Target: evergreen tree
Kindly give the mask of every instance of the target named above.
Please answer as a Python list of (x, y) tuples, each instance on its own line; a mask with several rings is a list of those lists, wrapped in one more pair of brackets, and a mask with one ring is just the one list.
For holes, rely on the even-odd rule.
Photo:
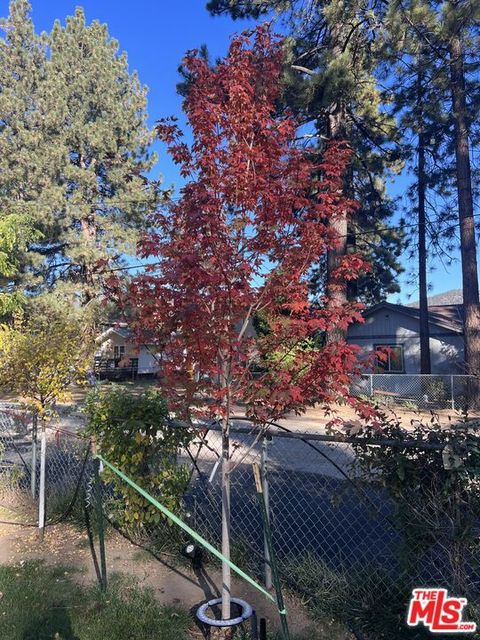
[(50, 57), (47, 72), (49, 89), (58, 96), (57, 108), (62, 114), (62, 125), (55, 133), (53, 143), (62, 149), (63, 160), (58, 180), (63, 186), (63, 202), (56, 215), (58, 231), (54, 265), (62, 264), (63, 278), (84, 284), (83, 294), (86, 301), (94, 297), (97, 286), (94, 270), (106, 261), (118, 262), (126, 254), (134, 254), (139, 235), (145, 225), (146, 213), (152, 210), (159, 198), (158, 183), (149, 181), (145, 175), (157, 160), (148, 150), (154, 135), (146, 124), (146, 88), (141, 85), (136, 74), (129, 72), (126, 53), (118, 54), (118, 43), (109, 36), (107, 26), (95, 21), (86, 26), (84, 12), (78, 8), (74, 16), (68, 17), (64, 28), (56, 21), (49, 39)]
[[(437, 170), (441, 164), (448, 133), (448, 116), (444, 108), (445, 88), (441, 76), (441, 62), (409, 26), (396, 2), (392, 2), (385, 20), (386, 30), (389, 35), (386, 49), (394, 71), (384, 80), (393, 82), (390, 91), (394, 97), (394, 112), (398, 115), (400, 127), (403, 133), (403, 152), (407, 167), (414, 176), (412, 184), (406, 193), (409, 203), (408, 208), (410, 215), (415, 212), (418, 225), (410, 227), (410, 235), (414, 241), (411, 257), (417, 256), (417, 268), (413, 268), (419, 292), (420, 330), (420, 372), (426, 374), (431, 373), (429, 315), (428, 308), (428, 260), (430, 255), (441, 252), (445, 247), (441, 231), (450, 216), (445, 216), (438, 204), (450, 191), (450, 178), (448, 172)], [(411, 7), (416, 16), (422, 15), (422, 19), (431, 23), (434, 18), (426, 2), (418, 0)]]
[(4, 315), (13, 309), (20, 300), (19, 279), (26, 287), (35, 285), (34, 269), (42, 258), (29, 250), (33, 242), (47, 236), (45, 221), (52, 212), (58, 190), (55, 180), (55, 169), (59, 155), (58, 150), (49, 143), (48, 134), (54, 120), (54, 103), (48, 101), (45, 91), (46, 63), (45, 47), (35, 34), (32, 22), (29, 16), (30, 6), (27, 0), (13, 0), (10, 5), (10, 16), (0, 21), (3, 36), (0, 40), (0, 297), (0, 314)]
[(28, 242), (33, 240), (36, 235), (31, 223), (31, 217), (13, 213), (0, 216), (0, 283), (0, 318), (11, 317), (21, 306), (25, 302), (25, 297), (15, 286), (14, 278), (19, 274), (19, 254), (24, 253)]
[(84, 303), (94, 298), (101, 286), (100, 273), (106, 264), (121, 264), (126, 255), (135, 255), (136, 242), (145, 226), (146, 214), (154, 208), (160, 197), (158, 181), (149, 181), (146, 176), (156, 160), (148, 151), (154, 135), (147, 125), (146, 88), (141, 85), (136, 74), (129, 72), (126, 54), (118, 52), (118, 43), (110, 37), (106, 26), (96, 21), (87, 26), (82, 9), (66, 20), (65, 27), (56, 22), (51, 33), (41, 39), (36, 36), (29, 14), (30, 6), (26, 0), (12, 0), (9, 18), (4, 22), (5, 36), (0, 45), (0, 216), (24, 214), (35, 231), (35, 236), (26, 241), (17, 262), (20, 268), (7, 284), (33, 293), (58, 285)]
[[(463, 302), (464, 306), (464, 341), (465, 361), (468, 373), (480, 375), (480, 306), (473, 198), (472, 176), (470, 154), (470, 122), (466, 91), (466, 66), (469, 56), (468, 47), (473, 45), (473, 50), (478, 55), (480, 15), (480, 7), (475, 1), (469, 0), (464, 1), (448, 0), (444, 6), (443, 22), (445, 38), (448, 45), (453, 124), (453, 142), (455, 150), (455, 163), (459, 221), (460, 225), (460, 245), (462, 261)], [(475, 89), (480, 90), (478, 81)]]
[(456, 192), (455, 207), (458, 215), (457, 220), (462, 267), (462, 283), (465, 318), (464, 331), (465, 363), (469, 373), (480, 374), (480, 311), (474, 213), (473, 206), (473, 185), (471, 159), (472, 141), (478, 141), (478, 124), (480, 85), (478, 52), (480, 7), (475, 0), (449, 0), (445, 4), (432, 0), (398, 0), (396, 7), (410, 31), (412, 38), (417, 40), (425, 55), (437, 61), (436, 82), (444, 91), (442, 98), (449, 115), (446, 137), (439, 166), (443, 181), (451, 177)]
[(372, 3), (341, 0), (305, 3), (300, 0), (255, 2), (246, 0), (211, 0), (207, 7), (213, 14), (228, 13), (234, 18), (263, 16), (275, 10), (284, 17), (290, 36), (288, 62), (285, 75), (285, 101), (305, 123), (315, 124), (320, 151), (326, 139), (343, 138), (349, 142), (353, 152), (351, 169), (346, 181), (347, 191), (360, 202), (360, 210), (354, 221), (340, 220), (334, 226), (340, 240), (337, 249), (329, 253), (328, 264), (320, 265), (315, 271), (312, 284), (318, 294), (326, 290), (325, 274), (334, 271), (335, 264), (351, 249), (358, 250), (371, 262), (372, 271), (348, 290), (346, 283), (336, 283), (330, 287), (339, 305), (348, 297), (355, 297), (369, 304), (383, 300), (390, 293), (399, 291), (396, 277), (402, 270), (399, 260), (402, 248), (402, 232), (387, 227), (394, 208), (385, 191), (385, 179), (388, 172), (399, 168), (398, 134), (393, 120), (387, 112), (375, 75), (383, 53), (379, 36), (379, 18)]

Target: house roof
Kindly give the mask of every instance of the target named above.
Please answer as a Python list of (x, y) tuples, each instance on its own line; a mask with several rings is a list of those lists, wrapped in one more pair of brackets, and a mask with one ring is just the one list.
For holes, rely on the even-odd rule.
[[(457, 334), (463, 334), (463, 324), (464, 318), (463, 305), (457, 304), (451, 305), (435, 305), (429, 306), (429, 322)], [(384, 302), (373, 306), (363, 312), (363, 317), (368, 317), (382, 309), (387, 309), (410, 317), (419, 320), (420, 318), (420, 312), (419, 308)]]
[[(101, 344), (110, 338), (112, 334), (116, 334), (125, 340), (125, 341), (134, 343), (138, 341), (135, 334), (126, 324), (122, 323), (123, 324), (117, 324), (109, 327), (100, 334), (96, 339), (97, 343)], [(154, 337), (153, 333), (151, 333), (151, 340), (148, 341), (148, 346), (146, 343), (140, 342), (140, 346), (148, 347), (149, 346), (153, 346), (155, 344)], [(146, 337), (148, 338), (150, 332), (146, 332)]]
[(97, 337), (96, 341), (100, 343), (104, 342), (113, 333), (118, 335), (125, 339), (133, 338), (133, 333), (128, 327), (124, 326), (111, 326), (104, 331)]

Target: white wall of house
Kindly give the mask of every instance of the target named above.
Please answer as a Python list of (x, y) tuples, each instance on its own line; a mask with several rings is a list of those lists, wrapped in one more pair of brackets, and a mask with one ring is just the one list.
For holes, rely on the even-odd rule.
[(138, 364), (138, 373), (141, 374), (154, 373), (158, 372), (159, 368), (159, 364), (152, 352), (150, 352), (147, 348), (142, 346), (140, 349), (138, 356), (139, 361)]
[[(420, 373), (420, 353), (419, 322), (415, 318), (387, 309), (381, 309), (366, 318), (364, 324), (355, 324), (350, 327), (348, 333), (348, 341), (361, 347), (364, 353), (372, 352), (377, 344), (403, 345), (405, 373)], [(430, 324), (430, 336), (431, 364), (432, 373), (443, 374), (447, 373), (454, 374), (463, 372), (463, 336), (435, 324)]]
[(138, 346), (123, 336), (112, 329), (106, 332), (97, 349), (96, 355), (104, 358), (113, 359), (115, 356), (115, 346), (121, 346), (125, 347), (125, 357), (124, 355), (125, 366), (129, 366), (130, 362), (130, 358), (138, 358), (138, 373), (143, 374), (156, 373), (159, 369), (158, 363), (152, 352), (144, 346)]

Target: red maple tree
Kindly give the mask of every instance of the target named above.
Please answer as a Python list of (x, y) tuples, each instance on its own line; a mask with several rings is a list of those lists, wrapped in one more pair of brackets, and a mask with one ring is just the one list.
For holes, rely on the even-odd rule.
[[(223, 482), (225, 502), (229, 492), (229, 419), (236, 404), (242, 402), (253, 421), (263, 423), (292, 410), (300, 412), (313, 403), (331, 404), (341, 397), (354, 406), (358, 402), (348, 393), (351, 377), (360, 371), (356, 348), (343, 341), (322, 344), (322, 335), (333, 327), (345, 328), (360, 317), (360, 307), (354, 303), (338, 307), (326, 299), (314, 309), (308, 294), (309, 271), (338, 241), (330, 223), (337, 216), (354, 213), (357, 205), (343, 195), (342, 180), (350, 155), (346, 144), (329, 144), (318, 163), (311, 149), (299, 148), (295, 140), (299, 125), (289, 113), (278, 113), (282, 71), (282, 41), (263, 26), (233, 39), (227, 57), (212, 68), (195, 50), (183, 60), (190, 79), (184, 107), (194, 141), (187, 145), (174, 119), (160, 122), (158, 132), (186, 180), (179, 200), (152, 217), (152, 231), (139, 245), (142, 258), (156, 258), (156, 266), (135, 277), (128, 288), (128, 304), (134, 309), (132, 326), (140, 342), (148, 343), (163, 354), (162, 372), (165, 390), (177, 415), (189, 419), (197, 412), (221, 420), (223, 434)], [(354, 252), (343, 259), (334, 275), (338, 279), (353, 279), (368, 266)], [(259, 313), (269, 326), (265, 336), (252, 332), (252, 319)], [(223, 553), (228, 554), (229, 505), (224, 503)], [(224, 616), (229, 614), (229, 587), (227, 566), (223, 588)]]

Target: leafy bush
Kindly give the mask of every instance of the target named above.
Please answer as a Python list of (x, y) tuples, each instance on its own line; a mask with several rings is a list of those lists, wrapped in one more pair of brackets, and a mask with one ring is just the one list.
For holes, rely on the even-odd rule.
[(0, 324), (0, 388), (13, 392), (24, 398), (28, 406), (45, 419), (48, 410), (52, 410), (57, 402), (67, 398), (70, 384), (83, 381), (91, 360), (94, 343), (92, 335), (92, 323), (89, 313), (53, 296), (41, 296), (24, 310), (17, 313), (11, 325)]
[(439, 403), (444, 402), (448, 399), (450, 395), (449, 391), (449, 387), (446, 383), (442, 378), (433, 378), (427, 378), (422, 382), (424, 394), (428, 397), (429, 401)]
[[(179, 447), (187, 445), (191, 437), (187, 430), (172, 427), (169, 423), (166, 402), (158, 390), (150, 389), (137, 396), (119, 386), (115, 386), (108, 390), (94, 390), (87, 397), (85, 408), (89, 435), (96, 438), (100, 451), (105, 458), (173, 512), (179, 512), (182, 498), (190, 477), (188, 466), (177, 463), (177, 454)], [(113, 504), (117, 520), (121, 525), (157, 525), (164, 516), (135, 490), (106, 468), (102, 478), (113, 485)]]
[[(420, 569), (422, 559), (429, 559), (429, 554), (440, 552), (447, 565), (444, 571), (450, 573), (451, 588), (465, 595), (469, 588), (467, 565), (470, 558), (478, 553), (478, 543), (480, 508), (480, 448), (479, 431), (463, 426), (444, 429), (433, 419), (429, 425), (415, 423), (412, 429), (407, 431), (394, 421), (387, 423), (380, 437), (395, 441), (401, 446), (380, 446), (356, 445), (355, 449), (358, 463), (367, 477), (375, 477), (387, 491), (395, 505), (395, 522), (404, 539), (403, 556), (405, 570)], [(403, 441), (412, 439), (420, 443), (418, 447), (401, 447)], [(432, 445), (440, 446), (440, 450), (428, 447)], [(371, 437), (375, 437), (375, 433), (366, 433)]]

